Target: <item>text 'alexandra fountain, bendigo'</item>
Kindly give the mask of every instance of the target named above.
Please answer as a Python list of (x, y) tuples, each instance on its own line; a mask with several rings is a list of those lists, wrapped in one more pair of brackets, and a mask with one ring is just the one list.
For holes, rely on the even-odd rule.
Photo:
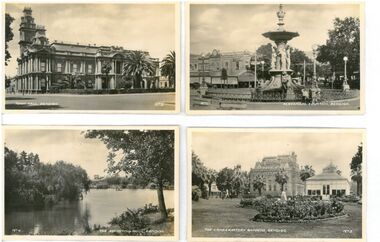
[(277, 12), (278, 22), (278, 26), (277, 30), (263, 33), (263, 36), (275, 42), (275, 46), (272, 43), (271, 69), (269, 71), (271, 79), (262, 85), (260, 90), (265, 99), (278, 99), (291, 101), (294, 100), (298, 100), (302, 98), (302, 92), (303, 86), (292, 80), (291, 75), (293, 71), (290, 69), (291, 59), (291, 49), (287, 42), (294, 38), (299, 36), (298, 32), (285, 31), (284, 22), (285, 12), (281, 3)]

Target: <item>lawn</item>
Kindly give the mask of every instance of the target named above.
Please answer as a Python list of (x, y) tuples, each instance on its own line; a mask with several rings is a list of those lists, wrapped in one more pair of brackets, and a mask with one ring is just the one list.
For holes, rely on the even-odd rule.
[(205, 200), (201, 199), (197, 202), (192, 201), (192, 237), (232, 237), (255, 238), (362, 238), (362, 218), (361, 205), (355, 204), (345, 204), (345, 210), (348, 215), (344, 217), (320, 221), (314, 221), (306, 223), (279, 223), (257, 222), (249, 221), (253, 217), (259, 212), (253, 209), (236, 207), (239, 203), (240, 199), (229, 199), (225, 200), (217, 199), (213, 199)]

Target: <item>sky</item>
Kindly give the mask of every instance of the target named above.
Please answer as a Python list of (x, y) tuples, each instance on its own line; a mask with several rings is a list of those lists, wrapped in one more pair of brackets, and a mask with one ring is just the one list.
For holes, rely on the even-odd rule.
[(232, 168), (236, 165), (240, 164), (243, 170), (248, 171), (255, 166), (256, 162), (267, 156), (287, 155), (294, 151), (297, 155), (298, 164), (301, 166), (307, 165), (312, 165), (317, 174), (321, 173), (323, 168), (330, 164), (331, 162), (341, 170), (343, 176), (349, 179), (350, 175), (350, 170), (349, 163), (357, 151), (357, 147), (362, 141), (362, 135), (359, 133), (323, 133), (287, 132), (289, 131), (273, 132), (256, 132), (250, 131), (230, 132), (220, 131), (206, 132), (193, 131), (191, 147), (194, 152), (199, 156), (201, 160), (207, 167), (219, 170), (228, 167)]
[[(214, 49), (218, 49), (222, 51), (237, 51), (248, 50), (254, 52), (260, 45), (272, 42), (261, 35), (263, 33), (277, 29), (277, 18), (278, 4), (253, 4), (249, 5), (245, 4), (226, 5), (220, 4), (192, 4), (190, 10), (190, 52), (194, 54), (206, 53), (210, 52)], [(311, 52), (314, 44), (320, 45), (325, 43), (328, 36), (328, 30), (333, 28), (333, 19), (336, 17), (344, 18), (349, 16), (354, 17), (360, 17), (360, 6), (352, 4), (351, 5), (335, 4), (284, 4), (284, 10), (286, 13), (284, 21), (286, 30), (298, 32), (300, 36), (290, 41), (290, 45), (306, 52)]]
[(80, 130), (61, 130), (57, 129), (53, 130), (33, 129), (5, 129), (5, 143), (7, 147), (17, 152), (25, 151), (28, 153), (32, 152), (39, 155), (41, 162), (46, 163), (54, 163), (57, 161), (62, 160), (80, 166), (87, 171), (87, 173), (91, 179), (97, 174), (103, 176), (107, 173), (103, 171), (108, 167), (106, 162), (108, 154), (108, 151), (105, 145), (98, 139), (86, 139)]
[(12, 75), (16, 74), (17, 58), (20, 54), (18, 45), (19, 39), (19, 27), (24, 6), (28, 6), (32, 8), (36, 24), (40, 25), (44, 25), (47, 30), (46, 34), (50, 41), (54, 40), (74, 43), (88, 44), (121, 46), (127, 49), (149, 51), (152, 57), (158, 58), (162, 59), (171, 50), (175, 49), (175, 4), (74, 4), (6, 4), (6, 12), (16, 19), (12, 24), (12, 28), (14, 33), (14, 38), (9, 44), (10, 51), (12, 58), (5, 71), (7, 75)]

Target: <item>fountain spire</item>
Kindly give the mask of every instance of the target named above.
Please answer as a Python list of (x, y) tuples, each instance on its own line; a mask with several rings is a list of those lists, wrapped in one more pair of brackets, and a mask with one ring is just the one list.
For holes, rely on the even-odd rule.
[(283, 9), (283, 4), (280, 4), (279, 6), (279, 10), (277, 12), (278, 21), (277, 26), (278, 24), (278, 30), (280, 31), (284, 31), (284, 18), (286, 13)]

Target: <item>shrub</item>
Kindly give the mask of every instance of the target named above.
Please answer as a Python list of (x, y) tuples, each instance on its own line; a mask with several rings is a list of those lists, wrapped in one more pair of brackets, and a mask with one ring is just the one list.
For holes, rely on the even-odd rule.
[(201, 196), (203, 199), (207, 199), (209, 198), (208, 187), (205, 185), (204, 184), (201, 188)]
[(192, 200), (194, 201), (198, 201), (201, 196), (201, 191), (198, 186), (192, 186)]
[(252, 207), (254, 202), (253, 203), (253, 199), (249, 198), (242, 198), (240, 202), (240, 206), (243, 207)]
[(113, 218), (109, 223), (109, 224), (113, 225), (117, 225), (123, 230), (135, 230), (142, 229), (146, 227), (150, 224), (150, 222), (149, 218), (143, 216), (143, 215), (140, 210), (129, 209), (126, 211), (118, 216)]

